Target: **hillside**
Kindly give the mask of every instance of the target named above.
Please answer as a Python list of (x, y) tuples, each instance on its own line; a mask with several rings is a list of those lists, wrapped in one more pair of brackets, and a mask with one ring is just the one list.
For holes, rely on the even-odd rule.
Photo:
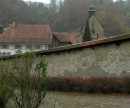
[(7, 26), (14, 20), (16, 20), (18, 24), (19, 23), (26, 24), (35, 24), (33, 23), (40, 24), (48, 24), (52, 27), (53, 31), (62, 31), (69, 32), (79, 30), (84, 26), (88, 17), (88, 8), (91, 4), (95, 5), (95, 6), (97, 10), (97, 17), (100, 22), (105, 29), (108, 36), (121, 34), (130, 32), (130, 0), (122, 1), (124, 0), (116, 0), (118, 1), (114, 2), (111, 0), (91, 0), (91, 2), (88, 1), (90, 0), (64, 0), (64, 2), (61, 1), (57, 3), (56, 0), (51, 0), (50, 6), (47, 6), (42, 3), (36, 3), (38, 2), (33, 3), (29, 2), (28, 3), (21, 0), (0, 0), (0, 24)]

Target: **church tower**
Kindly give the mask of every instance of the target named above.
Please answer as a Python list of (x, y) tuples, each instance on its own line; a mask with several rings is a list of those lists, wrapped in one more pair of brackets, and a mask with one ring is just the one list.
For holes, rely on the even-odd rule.
[(88, 10), (89, 14), (89, 18), (92, 18), (90, 17), (95, 16), (96, 10), (96, 8), (92, 5), (91, 5)]
[(88, 17), (89, 23), (89, 28), (90, 26), (92, 40), (105, 38), (104, 31), (104, 29), (99, 21), (96, 16), (96, 10), (95, 6), (91, 5), (88, 10), (89, 14), (89, 19)]
[[(104, 29), (99, 21), (96, 16), (96, 10), (95, 6), (91, 5), (88, 9), (89, 17), (87, 19), (89, 23), (89, 26), (91, 34), (91, 39), (94, 40), (106, 38), (104, 31)], [(78, 43), (83, 42), (83, 36), (85, 28), (85, 25), (82, 30), (81, 35), (77, 36), (77, 41)]]

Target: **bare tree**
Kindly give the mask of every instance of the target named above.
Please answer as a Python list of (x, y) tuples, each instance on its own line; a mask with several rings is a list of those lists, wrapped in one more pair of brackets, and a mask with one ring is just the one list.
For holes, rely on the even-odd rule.
[(11, 91), (10, 93), (11, 90), (10, 89), (9, 82), (10, 78), (9, 80), (9, 73), (8, 75), (9, 71), (9, 62), (8, 61), (0, 60), (0, 108), (5, 108), (5, 107), (7, 103), (11, 97)]
[(12, 87), (14, 90), (12, 97), (13, 100), (15, 104), (16, 108), (38, 108), (43, 100), (45, 96), (46, 92), (46, 85), (48, 78), (46, 74), (46, 71), (47, 63), (43, 57), (37, 57), (38, 58), (41, 60), (36, 63), (38, 64), (34, 64), (34, 60), (36, 60), (36, 56), (35, 54), (26, 52), (28, 53), (26, 53), (20, 57), (15, 59), (11, 60), (12, 66), (12, 70), (13, 70), (11, 74), (13, 81), (14, 79), (15, 85), (15, 86), (13, 85)]

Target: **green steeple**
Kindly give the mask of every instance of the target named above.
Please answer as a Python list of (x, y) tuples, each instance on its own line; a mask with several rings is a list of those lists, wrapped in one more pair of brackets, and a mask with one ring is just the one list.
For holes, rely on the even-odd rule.
[(89, 11), (89, 18), (90, 18), (95, 15), (96, 10), (95, 6), (91, 5), (89, 8), (88, 13)]

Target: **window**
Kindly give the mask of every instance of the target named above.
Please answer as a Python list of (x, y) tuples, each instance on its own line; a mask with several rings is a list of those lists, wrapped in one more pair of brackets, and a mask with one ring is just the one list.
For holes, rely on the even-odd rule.
[(6, 56), (6, 53), (4, 52), (3, 51), (2, 56)]
[(94, 23), (92, 23), (92, 33), (95, 33)]
[(4, 49), (8, 49), (10, 47), (7, 45), (2, 45), (1, 48)]
[(48, 45), (46, 45), (46, 49), (48, 49)]
[(32, 49), (32, 46), (30, 45), (26, 45), (26, 49)]
[(95, 33), (95, 29), (92, 29), (92, 33)]
[(37, 45), (36, 44), (35, 49), (40, 49), (41, 47), (41, 45)]
[(97, 38), (98, 40), (99, 36), (97, 33)]
[(15, 49), (21, 49), (21, 46), (19, 45), (15, 45)]
[(21, 50), (17, 50), (16, 52), (15, 50), (15, 54), (21, 54), (23, 52)]
[(6, 55), (9, 56), (12, 54), (9, 52), (8, 51)]
[(92, 29), (94, 29), (94, 23), (92, 23)]

